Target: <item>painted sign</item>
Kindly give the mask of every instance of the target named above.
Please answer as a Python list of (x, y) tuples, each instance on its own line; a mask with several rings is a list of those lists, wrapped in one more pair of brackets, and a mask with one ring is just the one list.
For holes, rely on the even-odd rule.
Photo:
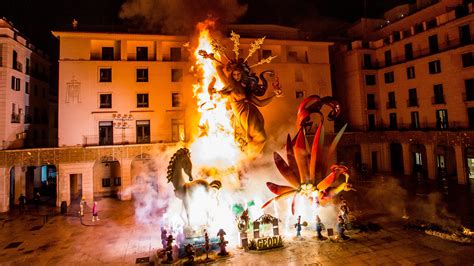
[(261, 250), (274, 248), (283, 246), (282, 237), (280, 236), (275, 236), (271, 237), (261, 238), (255, 239), (256, 243), (256, 246), (257, 250)]

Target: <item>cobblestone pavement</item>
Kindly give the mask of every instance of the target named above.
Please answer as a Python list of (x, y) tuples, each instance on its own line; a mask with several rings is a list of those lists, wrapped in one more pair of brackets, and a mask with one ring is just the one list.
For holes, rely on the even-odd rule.
[[(77, 212), (78, 206), (69, 207), (70, 216), (57, 215), (46, 220), (44, 215), (47, 210), (33, 211), (26, 215), (0, 214), (0, 265), (131, 265), (137, 263), (137, 258), (148, 258), (153, 262), (157, 250), (161, 247), (159, 228), (135, 223), (133, 207), (132, 202), (122, 202), (111, 199), (101, 199), (99, 203), (101, 221), (92, 223), (90, 209), (86, 210), (85, 217), (82, 222), (78, 217), (71, 214)], [(215, 264), (242, 265), (340, 265), (346, 264), (357, 265), (474, 265), (474, 245), (446, 241), (420, 232), (404, 230), (399, 222), (383, 216), (375, 221), (382, 226), (382, 230), (371, 233), (349, 234), (352, 239), (344, 242), (318, 241), (312, 237), (313, 232), (303, 231), (304, 240), (287, 239), (282, 249), (260, 253), (246, 253), (240, 250), (230, 250), (232, 254), (229, 258), (216, 261)]]

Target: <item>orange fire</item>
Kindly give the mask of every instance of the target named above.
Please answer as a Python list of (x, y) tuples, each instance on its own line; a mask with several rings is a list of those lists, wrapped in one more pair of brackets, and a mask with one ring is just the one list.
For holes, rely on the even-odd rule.
[(217, 167), (224, 169), (235, 166), (238, 163), (241, 152), (235, 141), (234, 130), (231, 119), (232, 115), (232, 111), (227, 108), (227, 99), (218, 93), (210, 94), (208, 89), (211, 82), (215, 78), (214, 88), (218, 91), (222, 89), (224, 85), (217, 75), (216, 66), (217, 62), (203, 57), (199, 55), (199, 51), (203, 50), (209, 53), (214, 52), (216, 59), (220, 61), (221, 55), (213, 50), (211, 43), (210, 29), (213, 25), (212, 21), (208, 20), (198, 25), (200, 32), (198, 45), (195, 49), (194, 54), (196, 61), (194, 68), (195, 72), (199, 73), (199, 79), (197, 83), (193, 85), (194, 96), (197, 102), (198, 113), (200, 114), (199, 127), (201, 131), (191, 146), (190, 149), (193, 154), (193, 163), (199, 166), (206, 167)]

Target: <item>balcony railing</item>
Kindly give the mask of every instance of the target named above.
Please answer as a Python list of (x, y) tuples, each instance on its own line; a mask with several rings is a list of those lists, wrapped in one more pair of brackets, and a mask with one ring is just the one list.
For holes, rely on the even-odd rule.
[(446, 104), (444, 94), (443, 95), (433, 96), (431, 99), (432, 104)]
[(346, 131), (351, 132), (377, 131), (447, 131), (470, 130), (474, 130), (473, 126), (468, 124), (470, 122), (451, 121), (447, 122), (446, 127), (442, 128), (441, 123), (432, 122), (430, 123), (424, 122), (426, 123), (420, 123), (416, 125), (412, 123), (397, 123), (396, 128), (392, 128), (389, 123), (376, 123), (375, 127), (371, 128), (367, 125), (355, 126), (349, 126)]
[(466, 102), (474, 102), (474, 94), (468, 93), (470, 94), (462, 93), (462, 97), (465, 103)]
[(113, 136), (112, 143), (110, 144), (99, 144), (106, 142), (104, 138), (101, 142), (99, 135), (84, 135), (83, 138), (83, 146), (115, 145), (137, 144), (146, 143), (151, 143), (150, 141), (150, 137), (142, 137), (137, 140), (137, 138), (135, 135), (127, 134), (124, 135), (120, 134), (114, 134)]
[(12, 113), (11, 116), (11, 123), (20, 123), (20, 114), (16, 113)]

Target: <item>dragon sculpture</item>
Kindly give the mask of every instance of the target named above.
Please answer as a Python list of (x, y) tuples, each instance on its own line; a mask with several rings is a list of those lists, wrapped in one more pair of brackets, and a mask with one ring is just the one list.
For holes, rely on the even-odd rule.
[[(293, 196), (292, 205), (292, 213), (295, 214), (295, 201), (296, 195), (301, 194), (312, 200), (316, 201), (323, 206), (332, 201), (336, 195), (343, 191), (355, 190), (348, 182), (349, 178), (348, 167), (343, 164), (334, 164), (328, 168), (328, 163), (335, 153), (336, 147), (344, 132), (347, 124), (340, 130), (328, 148), (324, 148), (324, 116), (321, 111), (322, 106), (327, 106), (331, 108), (327, 118), (330, 121), (335, 119), (340, 113), (340, 105), (333, 97), (326, 97), (320, 98), (317, 94), (304, 99), (298, 108), (297, 121), (296, 125), (298, 129), (297, 136), (293, 139), (288, 134), (286, 146), (287, 160), (286, 162), (278, 153), (274, 152), (274, 160), (277, 167), (282, 176), (288, 181), (289, 185), (279, 185), (268, 181), (266, 184), (270, 191), (277, 195), (265, 203), (261, 208), (264, 208), (272, 202), (289, 196)], [(306, 128), (312, 126), (311, 117), (314, 113), (318, 114), (321, 120), (318, 126), (310, 150), (308, 144)], [(345, 177), (344, 181), (339, 185), (334, 187), (332, 186), (341, 174)]]

